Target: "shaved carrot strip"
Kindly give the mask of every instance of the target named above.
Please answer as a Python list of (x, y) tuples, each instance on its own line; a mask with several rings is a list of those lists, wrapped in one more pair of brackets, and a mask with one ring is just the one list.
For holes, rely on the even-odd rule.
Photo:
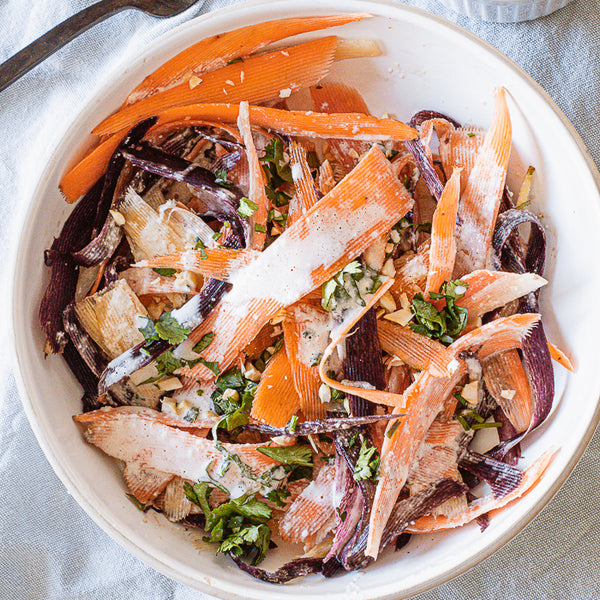
[(246, 150), (248, 160), (250, 181), (248, 194), (249, 200), (257, 206), (249, 220), (251, 231), (251, 248), (255, 250), (262, 250), (266, 239), (267, 209), (268, 202), (265, 190), (265, 181), (264, 172), (260, 164), (252, 137), (249, 114), (248, 103), (244, 101), (239, 104), (238, 127), (243, 139)]
[(300, 44), (296, 46), (258, 56), (251, 57), (243, 62), (231, 64), (206, 74), (198, 85), (192, 86), (187, 82), (155, 94), (123, 108), (105, 120), (93, 130), (93, 134), (102, 135), (119, 131), (168, 108), (199, 102), (239, 102), (245, 100), (249, 102), (258, 103), (278, 97), (281, 90), (295, 91), (314, 85), (327, 74), (333, 62), (337, 39), (334, 35)]
[(372, 16), (364, 13), (347, 14), (281, 19), (247, 26), (206, 38), (180, 52), (149, 75), (129, 94), (126, 104), (130, 104), (150, 95), (187, 80), (192, 73), (197, 76), (224, 66), (233, 60), (246, 57), (270, 44), (283, 39), (305, 33), (343, 25)]
[(366, 553), (376, 559), (379, 549), (381, 535), (402, 487), (406, 481), (410, 467), (429, 427), (443, 406), (445, 399), (466, 372), (466, 364), (457, 358), (460, 352), (478, 347), (480, 359), (497, 351), (518, 347), (522, 341), (541, 316), (537, 314), (519, 314), (493, 321), (463, 336), (451, 344), (448, 349), (457, 359), (457, 369), (448, 377), (435, 377), (427, 370), (421, 372), (415, 381), (405, 393), (405, 407), (407, 414), (396, 428), (392, 424), (388, 424), (386, 437), (382, 448), (380, 478), (376, 490), (369, 528), (369, 535)]
[[(316, 110), (325, 113), (360, 113), (368, 115), (369, 111), (364, 100), (357, 90), (340, 83), (326, 83), (309, 89)], [(368, 145), (364, 142), (353, 140), (342, 140), (328, 139), (328, 150), (331, 154), (343, 176), (352, 170), (357, 163), (361, 155), (368, 150)]]
[(275, 427), (284, 427), (298, 411), (300, 407), (300, 398), (295, 389), (290, 364), (286, 351), (282, 349), (275, 354), (269, 361), (256, 390), (255, 397), (253, 401), (251, 414), (253, 418), (264, 422)]
[(448, 367), (454, 359), (453, 354), (444, 346), (440, 343), (423, 335), (413, 332), (411, 329), (386, 320), (379, 320), (378, 325), (378, 332), (381, 345), (384, 351), (397, 357), (412, 367), (422, 370), (427, 369), (436, 376), (448, 376)]
[[(468, 309), (469, 319), (473, 319), (502, 306), (512, 301), (538, 289), (548, 282), (542, 277), (532, 273), (525, 273), (521, 274), (496, 271), (478, 270), (470, 273), (461, 278), (461, 281), (468, 285), (464, 297), (456, 301), (457, 305)], [(444, 302), (434, 301), (436, 307), (441, 308)]]
[(102, 175), (107, 169), (109, 160), (119, 144), (124, 134), (119, 132), (112, 135), (102, 142), (91, 151), (79, 162), (63, 176), (58, 186), (68, 202), (73, 203), (92, 187), (92, 186)]
[(457, 251), (455, 276), (460, 276), (485, 266), (493, 234), (500, 203), (504, 189), (511, 146), (512, 129), (504, 89), (499, 87), (495, 92), (496, 106), (494, 117), (461, 198), (458, 214)]
[[(326, 406), (321, 401), (319, 395), (319, 389), (321, 381), (317, 365), (307, 364), (301, 354), (302, 343), (303, 339), (302, 335), (307, 332), (313, 337), (317, 336), (316, 332), (311, 332), (311, 326), (314, 321), (323, 320), (323, 312), (309, 305), (299, 302), (286, 310), (286, 317), (282, 323), (286, 350), (289, 360), (295, 388), (300, 398), (300, 406), (305, 417), (309, 420), (326, 418)], [(319, 359), (312, 356), (310, 360)]]
[(305, 552), (323, 540), (335, 524), (334, 491), (336, 469), (334, 463), (323, 466), (315, 479), (294, 501), (279, 522), (279, 532), (284, 540), (294, 543), (305, 543)]
[(478, 499), (469, 504), (461, 514), (451, 518), (443, 516), (436, 517), (428, 516), (422, 517), (405, 530), (410, 533), (426, 533), (453, 528), (467, 524), (485, 513), (495, 514), (513, 501), (528, 493), (533, 489), (552, 462), (559, 449), (554, 448), (545, 452), (529, 467), (524, 471), (522, 480), (518, 487), (506, 495), (499, 498), (488, 496)]
[[(396, 223), (412, 207), (412, 199), (395, 176), (389, 162), (378, 147), (374, 146), (353, 171), (328, 194), (303, 215), (268, 247), (254, 262), (239, 271), (233, 280), (234, 288), (220, 303), (219, 318), (214, 326), (215, 338), (203, 355), (206, 360), (219, 363), (221, 369), (226, 368), (272, 316), (283, 306), (292, 304), (329, 279)], [(190, 372), (192, 376), (209, 379), (212, 375), (204, 365), (198, 363)], [(307, 254), (306, 248), (315, 249)]]
[(532, 420), (533, 405), (529, 380), (522, 363), (519, 353), (515, 348), (504, 352), (494, 354), (481, 362), (486, 386), (489, 392), (499, 405), (518, 433), (525, 431), (529, 426)]
[(278, 335), (282, 333), (280, 330), (278, 334), (274, 326), (270, 324), (266, 324), (253, 340), (243, 349), (243, 353), (250, 358), (256, 358), (266, 349), (276, 343)]
[(548, 346), (551, 358), (559, 363), (573, 373), (576, 370), (571, 360), (565, 353), (552, 343), (548, 341)]
[[(360, 114), (344, 113), (329, 115), (320, 113), (297, 111), (290, 111), (249, 105), (250, 122), (254, 128), (262, 128), (288, 135), (314, 137), (361, 139), (373, 141), (390, 139), (403, 140), (415, 138), (419, 133), (402, 122), (387, 118), (383, 119)], [(222, 128), (224, 123), (236, 123), (239, 115), (239, 106), (235, 104), (188, 104), (172, 108), (161, 108), (158, 112), (159, 119), (156, 125), (150, 129), (146, 137), (150, 139), (174, 128), (205, 124), (214, 124), (217, 120)], [(75, 202), (105, 171), (111, 156), (125, 133), (124, 128), (108, 138), (93, 150), (64, 175), (60, 183), (61, 190), (69, 202)], [(320, 190), (326, 194), (332, 187)], [(335, 183), (331, 172), (331, 181)]]
[(454, 263), (456, 250), (455, 235), (457, 210), (460, 193), (460, 169), (455, 168), (443, 191), (432, 219), (431, 244), (429, 258), (429, 268), (424, 296), (427, 301), (431, 291), (438, 292), (443, 283), (451, 279)]
[(442, 133), (438, 131), (439, 143), (439, 152), (444, 172), (448, 175), (452, 173), (453, 168), (458, 167), (462, 169), (461, 174), (461, 189), (464, 189), (475, 163), (484, 139), (484, 132), (479, 129), (466, 126), (454, 130), (448, 129)]
[(287, 226), (291, 225), (296, 220), (298, 216), (308, 211), (318, 200), (314, 182), (306, 157), (306, 153), (303, 147), (294, 140), (291, 140), (289, 148), (290, 156), (290, 161), (296, 194), (290, 202), (287, 219)]
[(247, 265), (256, 259), (261, 254), (254, 250), (238, 250), (223, 248), (208, 248), (199, 250), (188, 250), (143, 261), (137, 263), (136, 267), (173, 268), (179, 270), (186, 270), (201, 274), (208, 277), (225, 281), (229, 280), (233, 272)]

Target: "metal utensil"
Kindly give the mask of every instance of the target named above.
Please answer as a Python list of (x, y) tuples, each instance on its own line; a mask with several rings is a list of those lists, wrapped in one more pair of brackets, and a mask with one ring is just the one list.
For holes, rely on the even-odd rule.
[(101, 0), (67, 19), (27, 46), (0, 66), (0, 92), (4, 89), (71, 40), (97, 23), (122, 10), (132, 8), (160, 17), (168, 17), (173, 16), (185, 10), (195, 4), (199, 0)]

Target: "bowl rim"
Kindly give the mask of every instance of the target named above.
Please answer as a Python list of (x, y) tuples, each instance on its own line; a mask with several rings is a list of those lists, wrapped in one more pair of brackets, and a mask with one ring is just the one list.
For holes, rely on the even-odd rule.
[[(10, 306), (9, 330), (16, 384), (25, 413), (38, 442), (51, 466), (67, 490), (97, 525), (122, 547), (159, 572), (189, 587), (224, 598), (246, 599), (242, 586), (235, 584), (227, 590), (212, 584), (220, 582), (211, 578), (200, 579), (192, 577), (157, 557), (127, 537), (94, 505), (78, 490), (69, 466), (53, 454), (30, 397), (28, 384), (24, 376), (22, 356), (25, 351), (16, 335), (19, 308), (16, 293), (20, 259), (23, 253), (23, 244), (30, 227), (24, 211), (14, 250), (9, 288)], [(513, 61), (493, 46), (468, 30), (435, 14), (419, 8), (398, 3), (394, 0), (358, 0), (365, 8), (383, 6), (400, 14), (407, 14), (422, 20), (431, 22), (456, 34), (504, 64), (520, 82), (541, 98), (559, 120), (570, 137), (592, 176), (600, 198), (600, 173), (579, 134), (555, 102), (538, 83)], [(508, 530), (485, 548), (483, 552), (466, 560), (457, 568), (447, 569), (428, 581), (415, 584), (398, 596), (398, 592), (380, 587), (363, 597), (376, 599), (405, 598), (426, 591), (444, 583), (465, 572), (494, 553), (514, 537), (537, 516), (566, 480), (583, 454), (600, 420), (600, 397), (592, 418), (571, 457), (561, 472), (535, 506)], [(129, 68), (138, 68), (150, 47), (210, 19), (220, 18), (227, 13), (268, 4), (287, 4), (290, 0), (246, 0), (198, 16), (174, 27), (143, 47)], [(53, 150), (61, 147), (69, 135), (70, 128), (114, 83), (121, 72), (122, 63), (118, 62), (109, 73), (103, 83), (65, 124), (62, 133), (53, 146)], [(31, 189), (26, 205), (31, 204), (41, 188), (45, 186), (55, 159), (53, 151)], [(271, 596), (284, 598), (283, 588), (273, 588)]]

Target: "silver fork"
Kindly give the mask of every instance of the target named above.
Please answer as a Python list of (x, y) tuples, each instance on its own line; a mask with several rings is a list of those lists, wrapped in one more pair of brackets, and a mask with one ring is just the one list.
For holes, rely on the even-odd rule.
[(143, 11), (158, 17), (169, 17), (177, 14), (196, 4), (199, 0), (101, 0), (67, 19), (27, 46), (0, 66), (0, 92), (45, 59), (77, 36), (97, 23), (126, 8), (131, 8)]

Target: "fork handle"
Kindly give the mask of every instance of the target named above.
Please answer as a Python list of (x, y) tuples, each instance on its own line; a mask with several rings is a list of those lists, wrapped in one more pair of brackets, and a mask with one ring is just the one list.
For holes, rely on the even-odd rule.
[(24, 48), (0, 66), (0, 92), (78, 35), (104, 19), (125, 8), (132, 3), (126, 0), (101, 0), (67, 19)]

